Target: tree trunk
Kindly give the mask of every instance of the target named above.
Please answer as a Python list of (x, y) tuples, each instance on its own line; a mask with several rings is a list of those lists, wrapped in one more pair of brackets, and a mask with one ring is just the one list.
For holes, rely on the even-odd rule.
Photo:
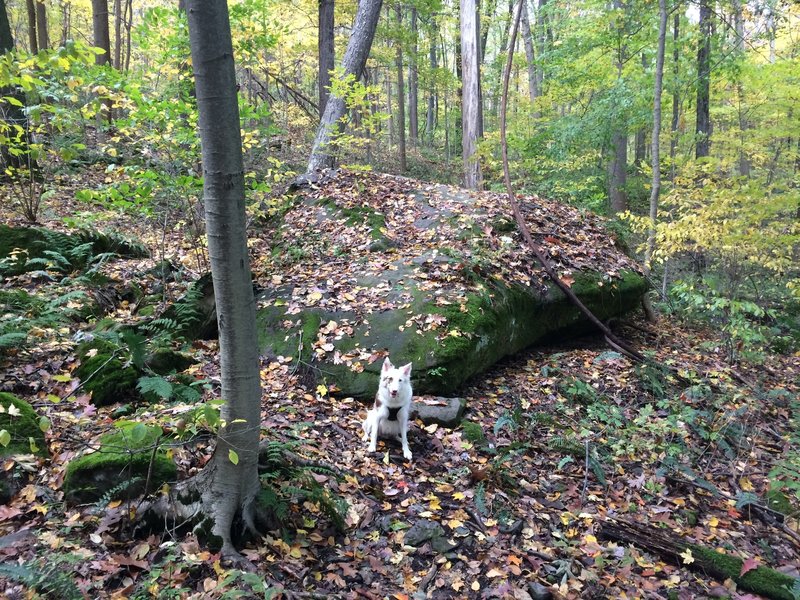
[(36, 27), (39, 51), (50, 48), (46, 3), (42, 0), (36, 0)]
[[(646, 160), (647, 142), (647, 129), (644, 127), (640, 127), (636, 132), (635, 136), (634, 151), (634, 165), (638, 171)], [(646, 76), (648, 64), (646, 53), (642, 52), (641, 57), (642, 72)]]
[(527, 0), (524, 0), (522, 5), (521, 22), (521, 31), (526, 55), (528, 78), (528, 86), (529, 98), (533, 104), (538, 96), (538, 83), (536, 70), (534, 44), (528, 11)]
[(102, 65), (108, 64), (110, 60), (110, 42), (109, 23), (108, 0), (92, 0), (93, 32), (94, 45), (105, 51), (96, 56), (96, 65)]
[(319, 69), (319, 108), (320, 118), (324, 113), (331, 83), (331, 73), (334, 69), (335, 63), (334, 28), (334, 0), (319, 0), (318, 7), (318, 47)]
[(255, 306), (247, 247), (244, 180), (235, 70), (226, 0), (187, 0), (187, 12), (198, 109), (204, 180), (204, 195), (208, 244), (219, 326), (219, 339), (221, 370), (222, 422), (214, 455), (207, 466), (208, 484), (202, 491), (203, 499), (212, 510), (214, 521), (213, 533), (222, 539), (224, 555), (236, 555), (231, 536), (231, 524), (240, 516), (249, 529), (254, 529), (254, 503), (261, 486), (257, 470), (261, 416), (261, 394)]
[(123, 68), (126, 72), (130, 70), (131, 48), (131, 36), (133, 17), (132, 0), (126, 0), (123, 14), (125, 18), (125, 59)]
[[(363, 70), (371, 47), (380, 14), (382, 0), (361, 0), (358, 5), (355, 21), (342, 64), (344, 76), (351, 74), (358, 78)], [(335, 153), (332, 144), (336, 136), (340, 132), (341, 120), (345, 113), (345, 103), (342, 97), (331, 95), (328, 99), (313, 145), (307, 168), (309, 173), (325, 168), (333, 167), (335, 160)]]
[(416, 147), (419, 135), (418, 116), (418, 70), (417, 65), (418, 43), (418, 16), (416, 7), (412, 7), (411, 12), (411, 23), (412, 45), (409, 62), (409, 137), (412, 147)]
[[(644, 271), (645, 277), (649, 277), (652, 269), (652, 260), (655, 249), (655, 240), (659, 198), (661, 185), (660, 138), (662, 115), (662, 98), (665, 45), (667, 22), (667, 16), (666, 0), (659, 0), (659, 32), (654, 81), (653, 126), (651, 145), (651, 155), (652, 179), (650, 196), (648, 237), (644, 260)], [(655, 321), (655, 313), (651, 304), (649, 295), (645, 294), (644, 299), (645, 314), (650, 322)]]
[(0, 55), (4, 54), (13, 49), (14, 47), (14, 42), (12, 32), (10, 26), (6, 5), (6, 0), (0, 0)]
[(123, 11), (122, 0), (114, 0), (114, 28), (115, 32), (114, 51), (113, 67), (121, 71), (122, 65), (122, 48), (123, 44), (122, 35)]
[(71, 36), (71, 2), (67, 0), (61, 0), (61, 33), (60, 46), (64, 46)]
[[(539, 0), (538, 9), (536, 16), (536, 21), (534, 29), (536, 33), (536, 50), (540, 61), (543, 61), (543, 56), (545, 51), (546, 39), (544, 23), (544, 12), (547, 4), (547, 0)], [(537, 70), (537, 88), (541, 94), (543, 90), (544, 71), (543, 67)]]
[(700, 36), (698, 40), (697, 67), (698, 76), (697, 81), (696, 120), (696, 126), (695, 130), (696, 138), (695, 157), (700, 158), (709, 156), (711, 128), (710, 115), (710, 62), (712, 15), (708, 0), (700, 0), (699, 15), (699, 30)]
[(681, 102), (679, 72), (680, 66), (679, 37), (680, 29), (680, 12), (676, 11), (673, 18), (673, 83), (672, 106), (672, 113), (670, 143), (670, 181), (674, 184), (676, 172), (676, 161), (678, 137), (678, 131), (680, 116), (680, 100)]
[[(429, 144), (433, 145), (435, 127), (437, 94), (435, 83), (430, 83), (430, 92), (428, 96), (426, 116), (426, 127), (425, 131)], [(438, 35), (438, 27), (432, 19), (431, 36), (429, 54), (430, 65), (431, 71), (434, 77), (436, 76), (436, 69), (438, 68), (436, 43)]]
[(32, 54), (38, 53), (38, 43), (36, 27), (36, 0), (26, 0), (26, 5), (28, 20), (28, 29), (29, 47)]
[[(735, 76), (738, 104), (738, 115), (740, 131), (739, 166), (739, 174), (745, 177), (750, 177), (751, 164), (747, 154), (743, 146), (750, 125), (747, 119), (747, 111), (744, 102), (744, 87), (741, 81), (741, 77), (737, 72)], [(734, 47), (739, 60), (744, 60), (744, 25), (742, 0), (733, 0), (735, 41)]]
[[(612, 133), (612, 156), (608, 168), (608, 189), (611, 212), (615, 214), (627, 210), (627, 198), (625, 188), (627, 181), (627, 128), (621, 116), (616, 116), (615, 128)], [(627, 48), (624, 41), (625, 31), (625, 24), (619, 24), (616, 31), (619, 41), (616, 59), (616, 63), (618, 80), (622, 79), (624, 65), (627, 58)], [(614, 0), (614, 10), (621, 14), (625, 9), (621, 0)]]
[[(398, 113), (397, 126), (398, 134), (399, 166), (400, 173), (404, 173), (407, 167), (406, 146), (405, 117), (405, 92), (403, 72), (404, 66), (401, 39), (395, 40), (396, 52), (396, 63), (398, 92), (397, 97)], [(395, 6), (396, 17), (399, 28), (402, 28), (403, 21), (402, 16), (402, 9), (399, 0)]]
[(480, 165), (476, 155), (479, 132), (479, 105), (480, 101), (478, 85), (479, 67), (478, 45), (475, 0), (460, 0), (460, 32), (462, 59), (462, 153), (464, 173), (464, 186), (469, 189), (480, 189), (482, 184)]

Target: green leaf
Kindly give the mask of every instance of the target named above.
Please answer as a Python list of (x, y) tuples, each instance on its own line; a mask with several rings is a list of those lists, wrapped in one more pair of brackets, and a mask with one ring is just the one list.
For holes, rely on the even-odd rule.
[(11, 440), (11, 436), (9, 432), (7, 430), (3, 429), (4, 430), (0, 430), (0, 443), (3, 447), (7, 447)]
[(228, 457), (231, 462), (235, 465), (238, 465), (239, 459), (238, 455), (233, 449), (229, 449), (228, 453)]
[(24, 107), (24, 104), (18, 99), (12, 96), (6, 96), (2, 99), (11, 105), (19, 107)]
[(42, 432), (47, 432), (50, 428), (51, 424), (49, 419), (46, 417), (42, 416), (39, 420), (39, 424), (38, 422), (39, 427)]
[(144, 441), (147, 436), (148, 432), (148, 427), (142, 423), (138, 423), (130, 429), (130, 434), (131, 438), (134, 443), (140, 443)]
[(173, 391), (173, 385), (162, 377), (156, 376), (154, 377), (140, 377), (136, 386), (143, 395), (154, 394), (162, 399), (167, 400), (172, 397)]
[(38, 445), (36, 443), (33, 437), (29, 437), (29, 443), (31, 452), (35, 454), (39, 451)]

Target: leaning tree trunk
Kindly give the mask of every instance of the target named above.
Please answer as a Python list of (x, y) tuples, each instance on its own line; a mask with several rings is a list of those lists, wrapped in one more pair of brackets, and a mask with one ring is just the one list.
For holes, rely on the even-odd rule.
[[(352, 75), (359, 79), (370, 51), (381, 10), (382, 0), (361, 0), (358, 5), (355, 21), (342, 64), (344, 76)], [(310, 173), (326, 168), (333, 168), (335, 160), (335, 153), (333, 143), (342, 126), (341, 119), (345, 115), (346, 107), (344, 97), (330, 94), (316, 134), (306, 171)]]
[(0, 55), (4, 54), (13, 49), (14, 47), (14, 42), (7, 13), (6, 0), (0, 0)]
[(335, 61), (334, 30), (334, 0), (319, 0), (318, 9), (318, 39), (319, 81), (318, 88), (320, 117), (324, 114), (331, 83), (331, 73), (334, 69)]
[[(667, 24), (667, 16), (666, 0), (659, 0), (659, 33), (654, 81), (653, 128), (651, 146), (651, 156), (652, 176), (649, 213), (648, 237), (644, 260), (644, 273), (646, 277), (650, 275), (652, 268), (652, 261), (655, 248), (656, 224), (661, 183), (660, 144), (659, 146), (662, 120), (662, 99), (665, 44)], [(655, 314), (648, 295), (645, 295), (643, 302), (645, 313), (649, 321), (655, 321)]]
[(235, 518), (241, 518), (249, 529), (254, 530), (255, 501), (260, 489), (257, 465), (260, 433), (261, 396), (255, 306), (247, 248), (244, 181), (236, 80), (227, 4), (226, 0), (187, 0), (187, 12), (198, 109), (204, 180), (204, 192), (207, 236), (218, 320), (223, 404), (221, 418), (224, 425), (220, 428), (215, 453), (203, 472), (207, 484), (201, 488), (202, 498), (214, 517), (213, 533), (222, 539), (224, 555), (237, 555), (232, 543), (231, 528)]
[(464, 172), (464, 186), (469, 189), (479, 189), (481, 185), (481, 171), (479, 162), (476, 155), (477, 149), (477, 141), (479, 137), (480, 101), (478, 82), (479, 75), (478, 71), (479, 67), (478, 44), (475, 0), (460, 0), (460, 24), (462, 88), (462, 153)]

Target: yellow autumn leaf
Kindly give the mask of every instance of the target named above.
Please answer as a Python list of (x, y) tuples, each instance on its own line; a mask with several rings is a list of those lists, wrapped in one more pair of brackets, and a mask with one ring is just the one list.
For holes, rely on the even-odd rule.
[(680, 553), (681, 558), (682, 557), (684, 565), (685, 564), (690, 564), (694, 562), (695, 560), (693, 556), (690, 548), (687, 548), (684, 552)]
[(710, 518), (708, 523), (710, 527), (715, 528), (719, 525), (719, 519), (714, 516), (710, 517)]
[(755, 489), (749, 478), (745, 477), (741, 477), (739, 480), (739, 484), (742, 490), (747, 492), (751, 492)]
[(471, 586), (470, 586), (473, 591), (477, 591), (480, 590), (480, 584), (477, 580), (472, 582)]

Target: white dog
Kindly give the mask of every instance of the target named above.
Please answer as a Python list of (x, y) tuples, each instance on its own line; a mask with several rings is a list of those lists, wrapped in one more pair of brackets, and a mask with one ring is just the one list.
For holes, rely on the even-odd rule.
[(404, 459), (412, 460), (412, 454), (407, 443), (408, 420), (411, 406), (412, 392), (410, 377), (412, 366), (411, 362), (396, 369), (387, 357), (384, 362), (382, 368), (379, 387), (373, 408), (369, 410), (366, 418), (362, 424), (362, 428), (364, 432), (363, 441), (369, 441), (369, 452), (376, 452), (377, 438), (379, 434), (383, 437), (390, 436), (396, 436), (401, 440)]

